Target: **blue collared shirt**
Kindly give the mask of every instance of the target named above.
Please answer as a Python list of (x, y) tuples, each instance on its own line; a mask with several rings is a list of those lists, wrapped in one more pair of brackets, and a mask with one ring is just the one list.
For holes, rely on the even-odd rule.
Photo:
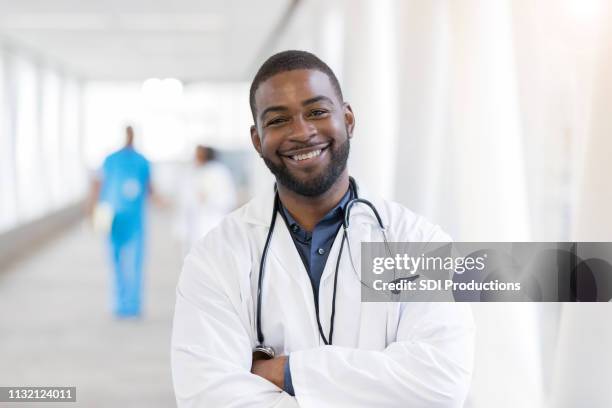
[[(298, 224), (285, 207), (281, 205), (282, 215), (286, 221), (288, 227), (292, 238), (307, 271), (311, 282), (315, 302), (318, 302), (319, 285), (324, 268), (330, 251), (338, 231), (342, 224), (344, 213), (344, 209), (351, 198), (351, 190), (349, 189), (337, 205), (326, 214), (316, 225), (312, 233), (306, 230)], [(284, 390), (291, 395), (295, 395), (292, 383), (289, 361), (289, 355), (284, 368)]]

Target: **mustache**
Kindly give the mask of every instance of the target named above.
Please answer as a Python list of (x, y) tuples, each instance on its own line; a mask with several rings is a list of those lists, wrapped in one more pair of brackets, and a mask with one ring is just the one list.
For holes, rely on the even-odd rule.
[[(288, 152), (301, 149), (305, 149), (317, 146), (324, 145), (340, 144), (344, 143), (337, 140), (330, 139), (328, 140), (315, 140), (317, 141), (310, 140), (306, 142), (301, 142), (297, 141), (291, 144), (288, 148), (284, 149), (285, 152)], [(349, 141), (351, 135), (349, 131), (348, 125), (345, 125), (345, 133), (346, 141)]]

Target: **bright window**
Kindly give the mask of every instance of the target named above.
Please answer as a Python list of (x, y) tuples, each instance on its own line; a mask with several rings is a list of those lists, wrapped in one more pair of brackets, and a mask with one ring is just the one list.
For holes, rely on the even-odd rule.
[(80, 88), (77, 82), (73, 80), (65, 80), (63, 84), (63, 106), (61, 132), (62, 152), (62, 173), (65, 187), (62, 196), (66, 203), (70, 203), (83, 197), (84, 191), (85, 171), (82, 165), (81, 154), (80, 119)]
[(44, 190), (41, 186), (45, 184), (41, 177), (41, 159), (38, 135), (38, 115), (37, 80), (36, 71), (33, 65), (24, 59), (16, 57), (15, 62), (17, 107), (16, 114), (16, 149), (15, 153), (17, 182), (18, 214), (20, 221), (26, 221), (41, 215), (44, 210)]
[(46, 191), (48, 195), (47, 201), (51, 203), (51, 208), (58, 208), (62, 202), (61, 196), (62, 192), (62, 145), (60, 135), (60, 124), (61, 83), (58, 76), (53, 72), (49, 70), (45, 70), (42, 75), (42, 128), (41, 141), (43, 158), (42, 161), (45, 171), (46, 181)]
[(16, 195), (15, 186), (13, 136), (9, 126), (10, 105), (9, 101), (8, 84), (8, 69), (7, 58), (0, 51), (0, 232), (6, 230), (11, 227), (17, 222), (16, 205)]

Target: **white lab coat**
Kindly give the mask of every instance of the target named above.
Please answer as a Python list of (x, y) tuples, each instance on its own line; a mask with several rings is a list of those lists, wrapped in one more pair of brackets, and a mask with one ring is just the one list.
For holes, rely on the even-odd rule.
[(236, 207), (236, 189), (230, 172), (222, 163), (212, 161), (200, 166), (193, 166), (185, 173), (179, 195), (180, 207), (179, 221), (177, 226), (178, 232), (183, 244), (185, 254), (198, 239), (202, 237), (222, 220), (222, 218)]
[[(272, 188), (229, 215), (194, 247), (186, 259), (178, 285), (172, 342), (172, 369), (178, 407), (292, 407), (313, 408), (336, 407), (461, 407), (468, 391), (472, 373), (474, 325), (469, 304), (454, 303), (361, 303), (360, 282), (351, 266), (346, 245), (342, 255), (338, 280), (333, 346), (324, 345), (318, 331), (310, 279), (282, 218), (278, 216), (267, 258), (263, 285), (262, 326), (266, 344), (274, 347), (278, 354), (290, 354), (290, 368), (296, 397), (291, 396), (261, 377), (251, 374), (252, 350), (256, 343), (255, 313), (259, 265), (272, 213), (273, 193)], [(390, 241), (448, 241), (449, 237), (440, 229), (396, 203), (369, 197), (360, 190), (360, 195), (372, 201), (381, 214)], [(365, 205), (355, 205), (351, 212), (349, 240), (356, 268), (360, 268), (360, 241), (382, 241), (382, 234), (371, 211)], [(340, 232), (333, 245), (321, 279), (319, 298), (321, 323), (325, 334), (329, 332), (329, 325), (335, 263), (341, 239)]]

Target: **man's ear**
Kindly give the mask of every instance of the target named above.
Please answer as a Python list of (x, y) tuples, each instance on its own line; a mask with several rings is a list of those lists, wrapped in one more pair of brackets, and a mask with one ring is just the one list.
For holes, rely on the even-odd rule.
[(255, 125), (252, 125), (250, 129), (251, 135), (251, 140), (253, 145), (255, 149), (258, 153), (260, 157), (262, 157), (262, 153), (261, 142), (259, 135), (259, 134)]
[(355, 117), (351, 107), (349, 103), (345, 102), (343, 105), (344, 113), (344, 118), (346, 127), (348, 131), (348, 139), (352, 138), (355, 124)]

